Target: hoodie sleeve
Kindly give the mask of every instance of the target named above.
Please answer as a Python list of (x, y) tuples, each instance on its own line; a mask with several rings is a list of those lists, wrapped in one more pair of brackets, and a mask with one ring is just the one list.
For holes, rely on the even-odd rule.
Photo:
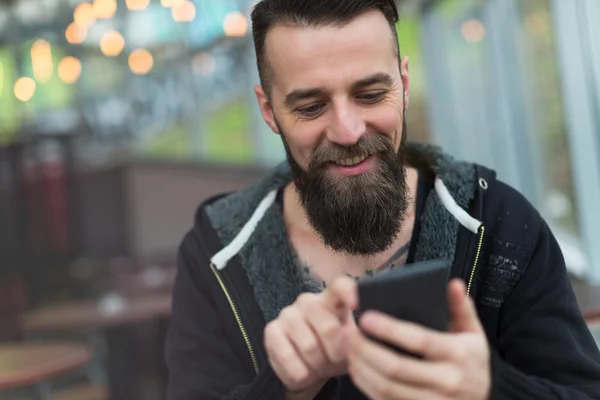
[(498, 349), (492, 355), (493, 392), (492, 399), (521, 400), (567, 399), (571, 400), (600, 399), (600, 353), (578, 307), (559, 246), (546, 224), (542, 222), (528, 268), (503, 305), (500, 319)]
[(228, 334), (230, 330), (223, 315), (219, 315), (216, 304), (219, 300), (212, 297), (209, 284), (211, 276), (201, 273), (208, 270), (209, 260), (191, 233), (184, 240), (180, 248), (177, 262), (178, 272), (173, 292), (172, 316), (166, 342), (165, 355), (168, 371), (167, 400), (210, 400), (225, 399), (230, 400), (283, 399), (282, 387), (271, 368), (266, 367), (257, 375), (247, 367), (235, 349), (235, 345)]

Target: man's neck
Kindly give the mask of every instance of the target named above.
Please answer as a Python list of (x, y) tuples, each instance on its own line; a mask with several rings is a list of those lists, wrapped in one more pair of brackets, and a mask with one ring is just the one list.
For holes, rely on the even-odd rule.
[(404, 263), (408, 254), (415, 219), (418, 181), (418, 170), (408, 167), (406, 176), (409, 193), (409, 206), (402, 222), (401, 230), (390, 247), (382, 252), (368, 257), (333, 251), (325, 245), (310, 223), (295, 186), (292, 182), (285, 187), (283, 199), (284, 205), (284, 218), (289, 238), (292, 246), (295, 250), (302, 266), (314, 269), (326, 280), (328, 280), (324, 275), (331, 277), (346, 274), (356, 276), (360, 276), (373, 270), (386, 269), (393, 265)]

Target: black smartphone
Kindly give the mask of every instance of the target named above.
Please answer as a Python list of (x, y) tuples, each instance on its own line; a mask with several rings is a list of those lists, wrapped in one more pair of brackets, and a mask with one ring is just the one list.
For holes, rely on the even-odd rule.
[[(395, 270), (361, 281), (358, 288), (359, 300), (359, 305), (356, 315), (358, 319), (366, 310), (375, 310), (399, 319), (415, 323), (434, 330), (448, 331), (450, 320), (447, 292), (451, 262), (446, 260), (434, 260), (407, 265), (399, 269)], [(405, 352), (394, 347), (398, 351)]]

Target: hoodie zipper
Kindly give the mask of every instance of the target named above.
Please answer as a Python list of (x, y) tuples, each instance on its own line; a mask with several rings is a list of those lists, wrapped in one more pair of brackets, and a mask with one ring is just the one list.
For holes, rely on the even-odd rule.
[(485, 226), (481, 225), (479, 230), (479, 234), (478, 245), (476, 254), (474, 262), (469, 279), (467, 290), (467, 297), (470, 297), (471, 293), (472, 286), (475, 275), (479, 260), (485, 233)]
[(221, 277), (217, 271), (216, 267), (211, 262), (210, 266), (212, 271), (219, 283), (224, 293), (232, 311), (241, 333), (248, 350), (256, 375), (260, 374), (259, 373), (259, 366), (257, 358), (248, 334), (243, 324), (242, 320), (240, 316), (237, 308), (232, 298)]

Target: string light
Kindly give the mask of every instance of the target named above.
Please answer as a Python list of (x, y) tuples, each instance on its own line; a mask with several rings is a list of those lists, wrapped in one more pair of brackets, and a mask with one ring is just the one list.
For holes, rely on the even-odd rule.
[(190, 22), (194, 20), (196, 16), (196, 9), (193, 3), (186, 0), (177, 6), (172, 9), (172, 17), (175, 21), (180, 22)]
[(187, 0), (161, 0), (161, 5), (166, 8), (174, 8), (179, 6)]
[(116, 14), (117, 8), (117, 0), (93, 0), (93, 12), (96, 19), (111, 19)]
[(115, 57), (119, 55), (123, 50), (125, 45), (125, 41), (122, 34), (116, 31), (109, 31), (104, 34), (100, 40), (100, 49), (104, 55), (111, 57)]
[(79, 79), (82, 69), (81, 62), (76, 58), (71, 56), (67, 56), (61, 60), (58, 66), (58, 75), (60, 79), (64, 82), (68, 84), (74, 84)]
[(153, 66), (153, 56), (148, 50), (144, 49), (136, 49), (129, 54), (128, 63), (129, 67), (133, 74), (138, 75), (144, 75), (148, 74), (151, 70)]
[(479, 20), (475, 19), (471, 19), (466, 21), (462, 24), (461, 31), (462, 35), (466, 41), (474, 43), (482, 41), (485, 35), (485, 28)]
[(14, 87), (14, 91), (15, 97), (19, 100), (23, 102), (28, 102), (34, 96), (36, 89), (36, 85), (35, 81), (31, 78), (27, 77), (20, 77), (15, 83)]
[(81, 26), (88, 27), (94, 24), (96, 18), (93, 5), (87, 2), (85, 2), (77, 5), (74, 11), (74, 22)]
[(225, 18), (223, 23), (223, 27), (224, 31), (227, 36), (232, 36), (241, 37), (247, 34), (248, 28), (248, 22), (246, 17), (242, 13), (238, 12), (230, 12)]
[(31, 51), (31, 59), (33, 72), (35, 79), (41, 83), (47, 82), (52, 77), (53, 69), (53, 63), (50, 43), (45, 40), (39, 39), (32, 44)]
[(85, 39), (87, 35), (87, 27), (78, 24), (74, 22), (67, 27), (65, 33), (65, 37), (67, 41), (71, 44), (81, 44)]
[(146, 9), (149, 5), (150, 4), (150, 0), (126, 0), (126, 5), (129, 10), (142, 10)]
[(0, 63), (0, 99), (2, 98), (4, 86), (4, 68), (2, 63)]

